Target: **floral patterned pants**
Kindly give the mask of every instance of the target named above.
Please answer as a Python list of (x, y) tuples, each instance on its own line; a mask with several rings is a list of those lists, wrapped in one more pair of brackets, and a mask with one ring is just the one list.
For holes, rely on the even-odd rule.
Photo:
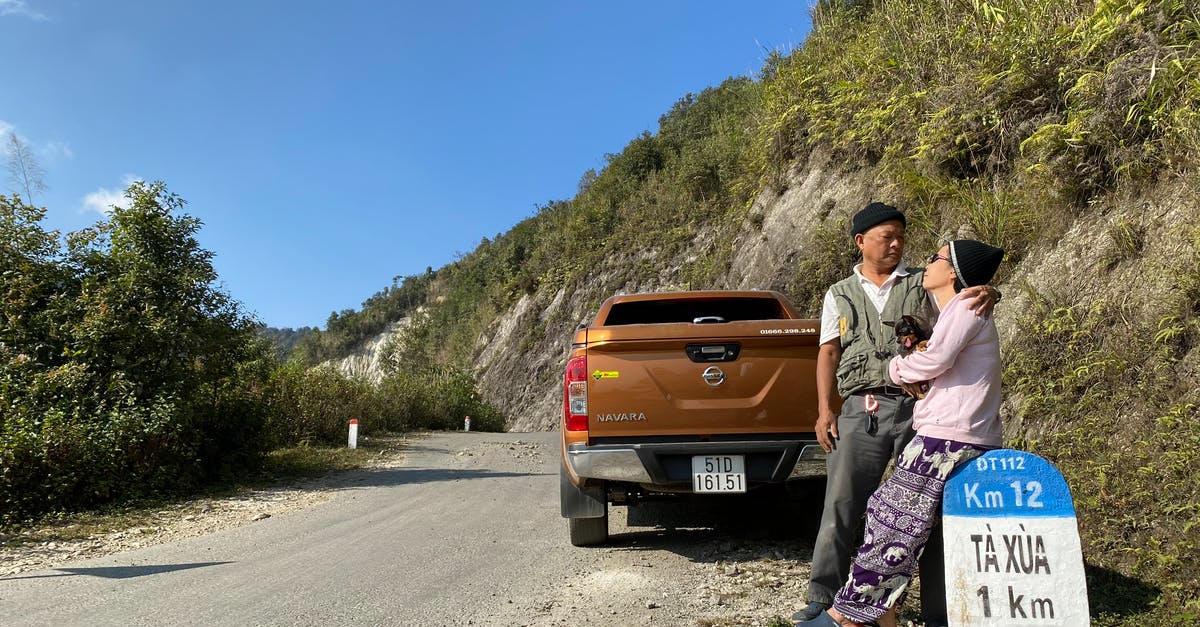
[(955, 441), (922, 436), (918, 433), (901, 453), (893, 473), (874, 493), (868, 502), (864, 540), (857, 553), (847, 581), (838, 592), (833, 607), (849, 619), (862, 623), (874, 621), (902, 601), (930, 534), (940, 520), (942, 500), (946, 478), (955, 467), (980, 455), (991, 448)]

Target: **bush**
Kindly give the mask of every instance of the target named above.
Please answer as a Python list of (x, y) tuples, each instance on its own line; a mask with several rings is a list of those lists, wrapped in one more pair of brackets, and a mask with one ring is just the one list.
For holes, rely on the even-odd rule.
[(309, 369), (294, 363), (279, 367), (272, 376), (271, 407), (267, 430), (271, 447), (345, 443), (349, 419), (361, 419), (369, 400), (370, 384), (349, 378), (327, 367)]
[(463, 371), (447, 368), (392, 373), (377, 384), (351, 378), (327, 367), (308, 369), (296, 363), (278, 367), (272, 378), (270, 419), (266, 428), (273, 447), (304, 445), (341, 445), (346, 442), (349, 420), (359, 419), (359, 433), (366, 436), (375, 433), (400, 433), (412, 430), (452, 430), (462, 428), (464, 417), (471, 416), (473, 431), (504, 431), (503, 415), (479, 396), (473, 376)]
[(0, 195), (0, 296), (0, 514), (0, 525), (25, 521), (50, 511), (84, 508), (120, 500), (184, 492), (206, 482), (227, 479), (258, 464), (265, 447), (263, 436), (266, 348), (256, 338), (252, 322), (227, 295), (216, 289), (211, 257), (193, 238), (200, 222), (179, 213), (184, 203), (161, 184), (136, 183), (128, 189), (129, 209), (114, 209), (107, 221), (67, 236), (64, 251), (57, 234), (40, 228), (43, 212)]
[[(1016, 402), (1016, 445), (1043, 456), (1057, 465), (1074, 490), (1085, 556), (1092, 566), (1162, 584), (1150, 614), (1154, 616), (1200, 616), (1200, 490), (1194, 480), (1194, 467), (1200, 459), (1200, 380), (1176, 368), (1183, 343), (1178, 343), (1177, 333), (1195, 333), (1200, 326), (1200, 315), (1177, 294), (1167, 296), (1166, 315), (1157, 325), (1139, 320), (1121, 307), (1099, 300), (1088, 303), (1066, 303), (1049, 294), (1032, 294), (1033, 305), (1022, 315), (1015, 341), (1004, 348), (1009, 358), (1004, 379)], [(1115, 578), (1088, 585), (1094, 614), (1109, 616), (1097, 624), (1123, 624), (1124, 616), (1142, 625), (1145, 598), (1129, 598), (1121, 588), (1129, 584)]]

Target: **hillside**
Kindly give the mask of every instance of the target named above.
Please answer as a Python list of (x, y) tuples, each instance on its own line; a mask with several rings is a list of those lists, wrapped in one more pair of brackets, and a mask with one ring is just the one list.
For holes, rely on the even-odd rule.
[(682, 100), (661, 118), (658, 131), (635, 138), (599, 172), (585, 172), (575, 198), (554, 202), (458, 261), (377, 294), (359, 311), (302, 344), (310, 361), (343, 357), (353, 350), (345, 338), (374, 336), (395, 320), (410, 318), (405, 332), (385, 343), (384, 358), (399, 363), (450, 363), (475, 371), (484, 397), (503, 409), (510, 431), (557, 428), (562, 364), (571, 331), (613, 293), (664, 289), (755, 288), (780, 289), (813, 316), (824, 288), (847, 273), (854, 260), (846, 228), (848, 216), (874, 198), (897, 204), (909, 215), (908, 258), (916, 261), (950, 237), (973, 236), (1002, 246), (1010, 252), (996, 282), (1006, 296), (996, 312), (1005, 356), (1005, 426), (1009, 443), (1052, 459), (1075, 490), (1087, 557), (1093, 611), (1099, 624), (1184, 624), (1200, 615), (1200, 495), (1189, 469), (1200, 460), (1200, 85), (1200, 11), (1192, 0), (1162, 2), (1014, 0), (937, 3), (912, 0), (817, 4), (810, 39), (790, 55), (768, 58), (759, 78), (738, 78)]

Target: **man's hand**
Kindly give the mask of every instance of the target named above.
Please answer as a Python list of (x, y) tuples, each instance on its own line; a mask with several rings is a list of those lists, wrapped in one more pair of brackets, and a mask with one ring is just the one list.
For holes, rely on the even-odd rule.
[(835, 440), (839, 437), (837, 415), (831, 410), (836, 396), (836, 370), (840, 362), (842, 351), (838, 337), (821, 344), (818, 352), (816, 370), (818, 416), (815, 427), (817, 440), (827, 454), (835, 448)]
[(839, 436), (838, 431), (838, 417), (827, 407), (822, 407), (819, 411), (819, 415), (815, 425), (816, 435), (819, 443), (826, 453), (830, 453), (835, 448), (836, 440)]
[(967, 307), (976, 313), (976, 315), (986, 318), (990, 317), (993, 311), (995, 304), (1000, 300), (1000, 293), (998, 289), (990, 285), (986, 286), (977, 286), (966, 288), (961, 292), (964, 300), (971, 299)]

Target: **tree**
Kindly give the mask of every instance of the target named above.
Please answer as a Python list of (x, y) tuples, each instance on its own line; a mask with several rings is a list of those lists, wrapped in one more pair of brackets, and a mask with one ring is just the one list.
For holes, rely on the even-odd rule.
[(19, 138), (15, 132), (10, 132), (5, 147), (7, 162), (6, 166), (9, 174), (9, 180), (13, 187), (13, 193), (23, 193), (24, 200), (32, 205), (34, 194), (44, 192), (47, 188), (44, 182), (44, 170), (37, 161), (30, 146)]
[(265, 444), (270, 358), (266, 344), (257, 339), (253, 320), (242, 313), (239, 304), (217, 288), (211, 254), (196, 241), (200, 220), (179, 213), (185, 203), (161, 184), (134, 183), (126, 192), (131, 206), (114, 210), (107, 221), (68, 235), (64, 252), (58, 233), (40, 227), (45, 211), (17, 198), (0, 197), (0, 525), (54, 509), (84, 507), (122, 497), (179, 491), (216, 477), (228, 478), (256, 464)]
[(56, 338), (58, 322), (54, 312), (59, 305), (70, 300), (74, 291), (70, 272), (59, 263), (58, 232), (44, 230), (40, 223), (46, 211), (31, 206), (17, 198), (0, 195), (0, 424), (4, 421), (5, 409), (11, 406), (11, 395), (25, 389), (26, 383), (24, 377), (32, 368), (45, 367), (56, 362), (61, 354), (61, 344)]
[(212, 253), (201, 248), (194, 234), (201, 228), (199, 219), (179, 214), (185, 202), (159, 182), (149, 184), (138, 181), (126, 191), (131, 207), (114, 209), (107, 224), (87, 232), (74, 234), (70, 242), (71, 257), (84, 276), (78, 307), (83, 308), (74, 332), (72, 349), (98, 373), (118, 374), (147, 394), (173, 394), (185, 398), (230, 370), (249, 337), (255, 336), (253, 322), (241, 312), (237, 302), (214, 286), (218, 276), (211, 263)]

